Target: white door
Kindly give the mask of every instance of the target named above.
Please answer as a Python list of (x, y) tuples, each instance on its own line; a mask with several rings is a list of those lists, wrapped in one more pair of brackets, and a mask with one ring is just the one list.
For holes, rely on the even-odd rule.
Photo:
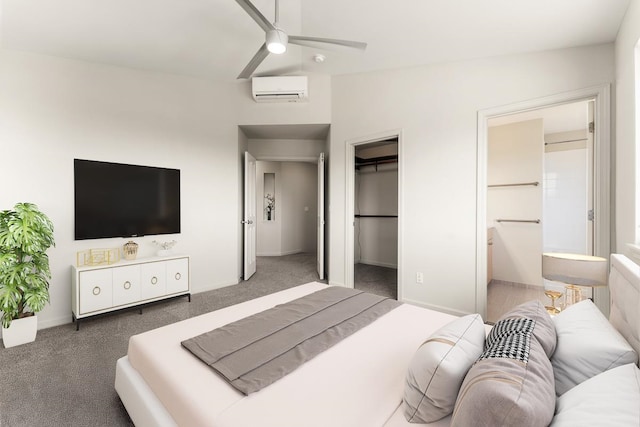
[(245, 152), (244, 185), (244, 216), (243, 220), (244, 228), (244, 270), (243, 279), (248, 280), (256, 271), (256, 159), (247, 152)]
[(318, 212), (317, 231), (317, 270), (320, 280), (324, 280), (324, 239), (325, 231), (324, 233), (325, 226), (324, 203), (324, 182), (325, 176), (324, 153), (320, 153), (318, 161), (318, 199), (317, 208)]

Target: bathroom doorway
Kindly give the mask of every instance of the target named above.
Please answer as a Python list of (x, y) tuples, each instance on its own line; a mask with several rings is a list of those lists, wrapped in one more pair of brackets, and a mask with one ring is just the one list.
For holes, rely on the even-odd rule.
[[(509, 289), (521, 288), (524, 300), (537, 299), (549, 303), (543, 291), (546, 284), (541, 275), (541, 255), (544, 251), (555, 252), (564, 251), (609, 256), (609, 86), (601, 86), (480, 112), (478, 135), (478, 262), (477, 303), (478, 311), (485, 314), (487, 320), (493, 320), (503, 310), (520, 302), (513, 293), (506, 292), (497, 297), (489, 289), (496, 283)], [(594, 302), (608, 315), (606, 292), (594, 294)], [(576, 126), (570, 115), (562, 117), (562, 109), (566, 113), (572, 109), (579, 112), (576, 116), (580, 125)], [(509, 140), (512, 145), (523, 144), (517, 150), (509, 146)], [(492, 138), (497, 135), (502, 142), (492, 142)], [(552, 112), (560, 117), (555, 125)]]

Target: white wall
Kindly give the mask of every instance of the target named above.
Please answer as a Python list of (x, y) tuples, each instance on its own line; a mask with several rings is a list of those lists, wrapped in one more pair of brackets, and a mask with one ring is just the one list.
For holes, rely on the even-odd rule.
[[(237, 113), (233, 103), (224, 103), (218, 100), (235, 98), (235, 86), (170, 75), (164, 75), (43, 56), (1, 50), (0, 55), (0, 136), (3, 161), (3, 183), (0, 195), (0, 208), (5, 209), (22, 200), (36, 203), (53, 220), (57, 246), (49, 252), (52, 276), (50, 290), (51, 302), (39, 315), (40, 328), (71, 321), (71, 267), (78, 251), (90, 248), (120, 247), (126, 239), (108, 239), (74, 242), (73, 159), (78, 158), (177, 168), (181, 170), (181, 197), (182, 231), (180, 235), (159, 236), (161, 240), (178, 240), (174, 251), (191, 255), (191, 283), (195, 292), (237, 283), (238, 155)], [(153, 255), (156, 249), (151, 243), (157, 236), (134, 239), (140, 244), (139, 257)]]
[[(402, 128), (405, 145), (405, 246), (400, 266), (410, 272), (402, 285), (406, 300), (468, 312), (474, 311), (475, 277), (475, 132), (477, 110), (613, 81), (613, 46), (604, 45), (337, 77), (315, 76), (310, 77), (310, 102), (298, 104), (255, 104), (251, 98), (249, 82), (221, 83), (0, 50), (0, 141), (4, 155), (28, 156), (31, 168), (26, 170), (17, 162), (5, 162), (2, 173), (18, 185), (4, 185), (0, 197), (2, 209), (24, 200), (35, 202), (55, 221), (58, 246), (50, 252), (52, 270), (51, 303), (40, 315), (42, 327), (70, 321), (70, 267), (77, 251), (91, 247), (118, 246), (125, 242), (121, 239), (73, 242), (73, 157), (181, 168), (183, 172), (183, 228), (176, 251), (192, 254), (192, 284), (196, 292), (237, 282), (240, 250), (239, 173), (238, 124), (332, 123), (330, 173), (331, 283), (344, 284), (345, 141), (386, 130)], [(640, 16), (637, 3), (632, 3), (616, 47), (617, 79), (617, 111), (623, 111), (623, 119), (617, 121), (619, 141), (617, 148), (618, 176), (618, 231), (619, 240), (632, 241), (634, 236), (635, 187), (628, 176), (635, 176), (634, 162), (626, 162), (635, 153), (634, 122), (626, 113), (636, 109), (627, 91), (633, 91), (633, 46), (638, 39)], [(153, 252), (149, 238), (141, 238), (140, 257)], [(425, 271), (425, 286), (411, 283), (415, 271)], [(627, 200), (632, 200), (630, 210), (625, 209)]]
[(321, 140), (291, 139), (249, 139), (248, 148), (251, 154), (258, 160), (290, 160), (294, 161), (301, 160), (307, 161), (318, 160), (320, 153), (324, 151), (325, 141)]
[(331, 124), (331, 76), (311, 74), (308, 78), (309, 98), (308, 102), (292, 103), (257, 103), (252, 99), (250, 81), (242, 81), (238, 83), (237, 88), (238, 115), (237, 122), (241, 125), (284, 124)]
[[(33, 201), (54, 220), (57, 245), (50, 253), (52, 276), (50, 292), (52, 301), (39, 315), (41, 328), (71, 321), (71, 266), (75, 261), (77, 251), (91, 248), (120, 247), (125, 239), (105, 239), (77, 242), (73, 241), (73, 158), (81, 158), (176, 168), (181, 169), (182, 234), (175, 236), (163, 236), (159, 239), (177, 239), (175, 251), (191, 255), (191, 281), (194, 293), (237, 283), (242, 269), (242, 155), (249, 142), (238, 128), (238, 124), (271, 124), (330, 123), (330, 77), (310, 76), (311, 99), (305, 104), (255, 104), (250, 95), (250, 81), (217, 82), (175, 75), (155, 73), (40, 55), (0, 50), (0, 139), (4, 162), (2, 169), (5, 179), (0, 197), (0, 209), (10, 208), (18, 201)], [(156, 249), (151, 243), (156, 237), (138, 238), (140, 257), (153, 255)], [(9, 161), (9, 157), (20, 157), (28, 162)]]
[[(380, 165), (377, 169), (373, 166), (362, 167), (355, 177), (355, 213), (366, 215), (398, 215), (398, 172), (397, 165)], [(398, 224), (397, 218), (356, 218), (355, 237), (355, 262), (393, 268), (397, 268)]]
[(636, 47), (640, 37), (640, 2), (631, 0), (615, 44), (616, 87), (615, 91), (616, 115), (615, 128), (616, 132), (615, 157), (615, 241), (611, 251), (622, 253), (627, 252), (626, 244), (640, 242), (640, 234), (637, 228), (640, 224), (640, 199), (637, 184), (639, 176), (640, 152), (637, 148), (639, 142), (640, 116), (640, 87), (636, 84), (640, 79), (640, 58)]
[[(543, 212), (542, 203), (542, 185), (533, 186), (492, 187), (487, 189), (487, 219), (489, 224), (494, 227), (493, 240), (493, 278), (499, 280), (537, 286), (542, 286), (541, 260), (542, 246), (542, 223), (497, 222), (496, 219), (541, 220)], [(542, 183), (543, 167), (544, 128), (542, 118), (488, 128), (487, 181), (488, 185), (495, 185), (534, 182)]]
[[(317, 211), (317, 172), (316, 165), (312, 163), (294, 162), (275, 162), (257, 161), (256, 174), (256, 203), (259, 208), (257, 228), (257, 256), (278, 256), (303, 252), (315, 252), (316, 240), (315, 228)], [(275, 219), (271, 221), (266, 221), (263, 210), (264, 178), (264, 173), (275, 173)]]
[[(588, 47), (492, 58), (403, 69), (333, 77), (332, 93), (330, 209), (331, 213), (331, 284), (345, 284), (345, 230), (345, 146), (347, 141), (394, 129), (403, 129), (403, 179), (404, 218), (400, 267), (404, 272), (401, 292), (405, 300), (432, 307), (443, 307), (462, 313), (475, 311), (476, 277), (476, 210), (477, 116), (479, 110), (505, 105), (613, 81), (614, 75), (613, 45), (601, 45)], [(414, 284), (417, 270), (424, 272), (424, 285)]]
[[(274, 162), (256, 161), (256, 220), (257, 224), (256, 229), (256, 256), (279, 256), (283, 254), (282, 244), (283, 204), (283, 199), (281, 166), (281, 162)], [(266, 220), (264, 210), (264, 173), (273, 173), (275, 176), (275, 207), (272, 220)]]
[(283, 221), (282, 236), (282, 252), (286, 254), (303, 252), (316, 253), (317, 180), (317, 165), (312, 163), (296, 162), (281, 162), (281, 173), (283, 189), (282, 208)]

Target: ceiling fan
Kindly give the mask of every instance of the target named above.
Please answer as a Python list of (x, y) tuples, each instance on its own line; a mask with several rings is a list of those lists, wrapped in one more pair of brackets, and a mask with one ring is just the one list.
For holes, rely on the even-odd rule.
[(275, 0), (275, 21), (272, 25), (265, 17), (249, 0), (236, 0), (239, 5), (248, 13), (265, 32), (265, 42), (242, 71), (237, 78), (244, 79), (251, 77), (255, 70), (270, 53), (279, 54), (286, 52), (287, 44), (290, 43), (302, 46), (316, 47), (318, 43), (330, 44), (363, 50), (366, 49), (367, 43), (346, 40), (299, 36), (288, 36), (279, 26), (278, 20), (279, 16), (279, 0)]

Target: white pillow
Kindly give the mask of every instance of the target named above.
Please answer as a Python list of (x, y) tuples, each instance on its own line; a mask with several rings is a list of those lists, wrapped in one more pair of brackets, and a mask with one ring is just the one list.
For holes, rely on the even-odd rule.
[(629, 364), (610, 369), (576, 386), (558, 398), (556, 406), (556, 413), (550, 425), (555, 427), (568, 426), (583, 427), (588, 426), (601, 427), (599, 426), (615, 427), (638, 426), (640, 421), (640, 371), (635, 364)]
[(404, 414), (407, 421), (414, 423), (427, 423), (436, 421), (452, 413), (459, 389), (467, 372), (483, 351), (486, 331), (481, 317), (478, 313), (462, 317), (446, 325), (437, 331), (416, 351), (407, 371), (404, 395)]
[(628, 343), (614, 328), (590, 299), (570, 306), (553, 318), (557, 334), (557, 347), (551, 358), (554, 373), (556, 393), (559, 396), (586, 380), (614, 367), (637, 362), (638, 356)]

